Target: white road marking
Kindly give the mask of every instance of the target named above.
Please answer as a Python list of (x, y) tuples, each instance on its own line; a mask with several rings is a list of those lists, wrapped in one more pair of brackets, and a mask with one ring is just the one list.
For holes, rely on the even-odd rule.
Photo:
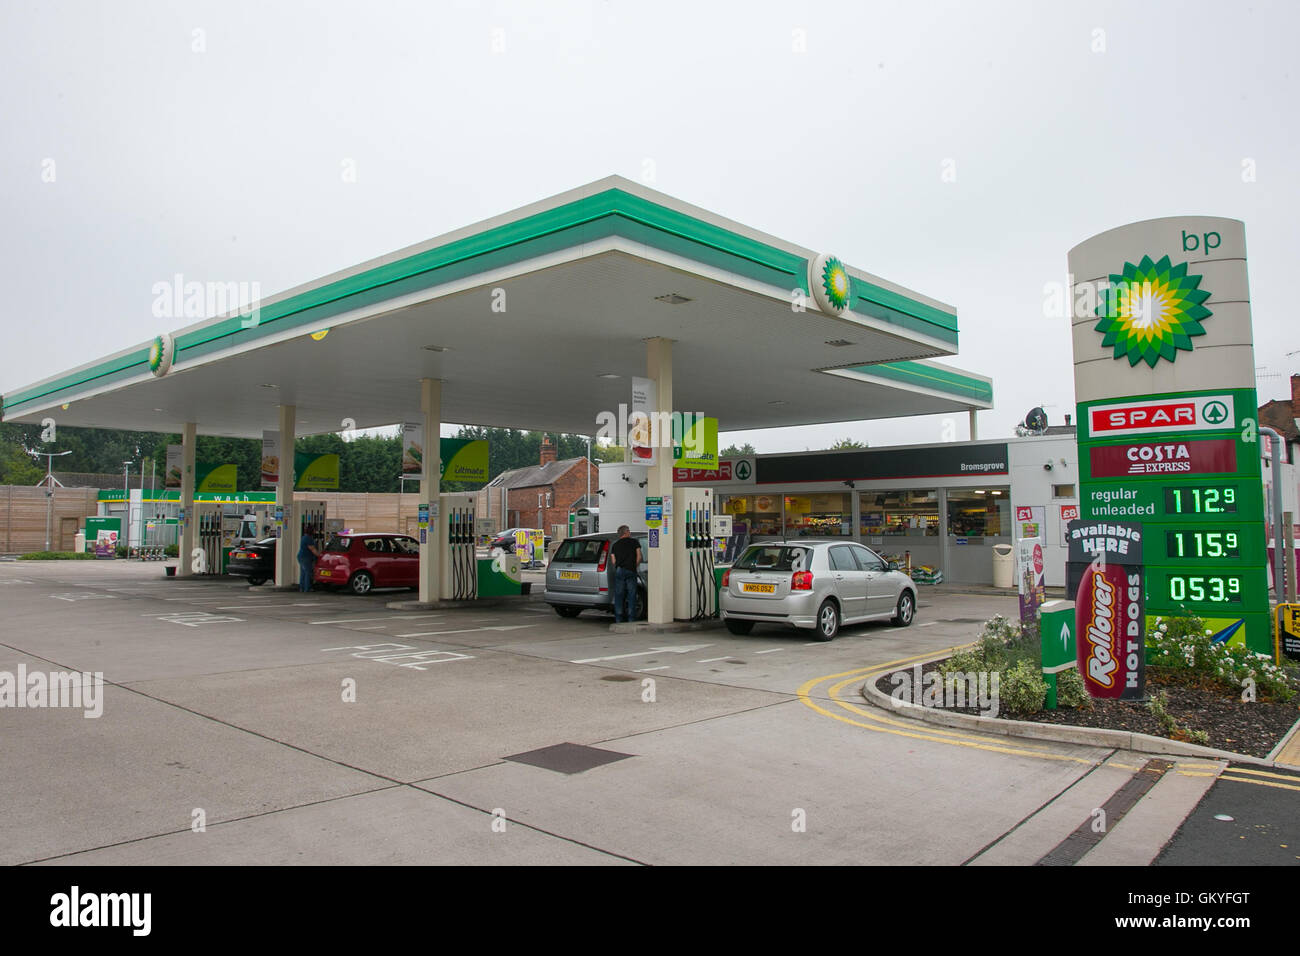
[(66, 592), (61, 594), (54, 594), (48, 595), (52, 598), (69, 602), (73, 602), (81, 600), (106, 599), (114, 599), (114, 595), (91, 593)]
[(784, 650), (784, 648), (771, 648), (773, 649), (762, 650), (753, 652), (756, 654), (761, 654), (772, 653)]
[(388, 620), (395, 619), (403, 621), (410, 621), (426, 619), (433, 619), (444, 616), (440, 614), (411, 616), (402, 616), (399, 611), (384, 615), (349, 619), (336, 619), (306, 622), (309, 624), (316, 625), (363, 622), (377, 620)]
[(659, 653), (685, 653), (706, 648), (714, 644), (704, 644), (700, 645), (687, 645), (652, 648), (646, 651), (587, 659), (573, 660), (569, 662), (577, 664), (594, 663), (622, 659)]
[(729, 654), (728, 656), (720, 657), (713, 658), (696, 661), (698, 663), (708, 663), (726, 660), (729, 659)]
[(399, 638), (413, 638), (480, 631), (494, 631), (503, 632), (532, 627), (537, 625), (515, 625), (511, 626), (492, 626), (428, 632), (419, 632), (394, 635)]
[(640, 669), (634, 671), (634, 673), (640, 673), (670, 669), (670, 665), (664, 665), (655, 667)]
[(925, 627), (932, 626), (939, 622), (927, 622), (925, 623), (921, 623), (916, 626), (920, 627)]
[[(321, 649), (327, 651), (348, 650), (357, 651), (350, 656), (358, 658), (392, 664), (396, 666), (424, 671), (428, 665), (472, 659), (474, 656), (451, 651), (427, 650), (419, 650), (410, 645), (395, 644), (386, 642), (381, 644), (345, 646)], [(406, 663), (396, 663), (407, 658), (412, 659)], [(399, 653), (403, 651), (410, 651), (413, 653)]]

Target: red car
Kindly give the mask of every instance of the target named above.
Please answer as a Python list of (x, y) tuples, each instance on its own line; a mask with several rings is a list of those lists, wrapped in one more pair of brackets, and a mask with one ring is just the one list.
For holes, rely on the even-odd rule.
[(355, 533), (336, 535), (329, 540), (316, 564), (313, 576), (314, 583), (335, 587), (348, 587), (354, 594), (365, 594), (376, 588), (418, 587), (419, 545), (413, 537), (394, 533)]

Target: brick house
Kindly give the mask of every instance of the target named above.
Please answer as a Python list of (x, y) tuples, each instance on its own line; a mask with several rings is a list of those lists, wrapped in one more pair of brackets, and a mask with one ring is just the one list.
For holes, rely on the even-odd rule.
[(499, 531), (511, 527), (540, 528), (552, 536), (557, 525), (563, 530), (555, 537), (557, 541), (567, 534), (570, 511), (584, 499), (588, 489), (588, 478), (593, 497), (598, 486), (599, 473), (596, 465), (584, 457), (558, 460), (555, 446), (548, 436), (543, 436), (538, 465), (505, 472), (495, 477), (477, 493), (476, 514), (479, 523)]

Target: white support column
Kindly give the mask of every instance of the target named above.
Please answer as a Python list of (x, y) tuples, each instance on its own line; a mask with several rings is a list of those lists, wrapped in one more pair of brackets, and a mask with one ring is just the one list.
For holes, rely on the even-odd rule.
[(441, 570), (439, 566), (439, 533), (443, 516), (438, 512), (440, 480), (441, 380), (423, 378), (421, 382), (421, 404), (424, 442), (423, 457), (423, 471), (420, 487), (420, 502), (429, 505), (429, 526), (424, 543), (420, 544), (419, 602), (432, 603), (441, 600)]
[(300, 541), (300, 533), (293, 520), (294, 455), (296, 422), (296, 405), (279, 405), (278, 442), (279, 473), (276, 488), (276, 508), (283, 508), (284, 522), (277, 546), (275, 568), (275, 587), (280, 588), (292, 588), (297, 586), (299, 575), (297, 552)]
[(973, 408), (968, 410), (969, 422), (969, 438), (972, 442), (978, 439), (977, 422), (977, 410)]
[[(182, 443), (182, 477), (180, 506), (185, 519), (181, 531), (178, 550), (178, 576), (187, 577), (191, 575), (193, 563), (192, 553), (196, 545), (197, 527), (194, 498), (195, 490), (195, 472), (197, 429), (196, 423), (186, 423), (183, 428)], [(129, 500), (127, 506), (127, 513), (129, 518)]]
[[(656, 445), (656, 463), (649, 471), (646, 496), (667, 498), (673, 494), (672, 476), (673, 472), (671, 435), (664, 441), (657, 424), (670, 420), (673, 404), (672, 339), (652, 338), (647, 341), (647, 377), (655, 382), (657, 391), (656, 428), (653, 438)], [(674, 548), (676, 537), (669, 533), (674, 519), (665, 513), (658, 548), (648, 548), (648, 604), (647, 619), (650, 624), (668, 624), (674, 620)]]

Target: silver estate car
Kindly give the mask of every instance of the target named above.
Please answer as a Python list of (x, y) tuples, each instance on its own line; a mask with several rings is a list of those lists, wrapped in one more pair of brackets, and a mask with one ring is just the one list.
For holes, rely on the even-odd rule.
[(896, 626), (910, 626), (916, 614), (916, 589), (911, 578), (862, 545), (849, 541), (799, 539), (752, 544), (723, 575), (719, 610), (731, 634), (748, 634), (756, 623), (777, 623), (815, 629), (818, 640), (833, 640), (841, 625), (889, 617)]
[[(599, 532), (592, 534), (568, 538), (561, 543), (547, 566), (543, 599), (562, 617), (575, 617), (587, 608), (613, 613), (614, 597), (614, 562), (610, 550), (618, 535), (612, 532)], [(647, 564), (643, 560), (638, 570), (637, 609), (638, 617), (644, 617), (647, 607), (646, 596)], [(635, 533), (631, 536), (636, 540), (644, 558), (648, 552), (645, 533)]]

